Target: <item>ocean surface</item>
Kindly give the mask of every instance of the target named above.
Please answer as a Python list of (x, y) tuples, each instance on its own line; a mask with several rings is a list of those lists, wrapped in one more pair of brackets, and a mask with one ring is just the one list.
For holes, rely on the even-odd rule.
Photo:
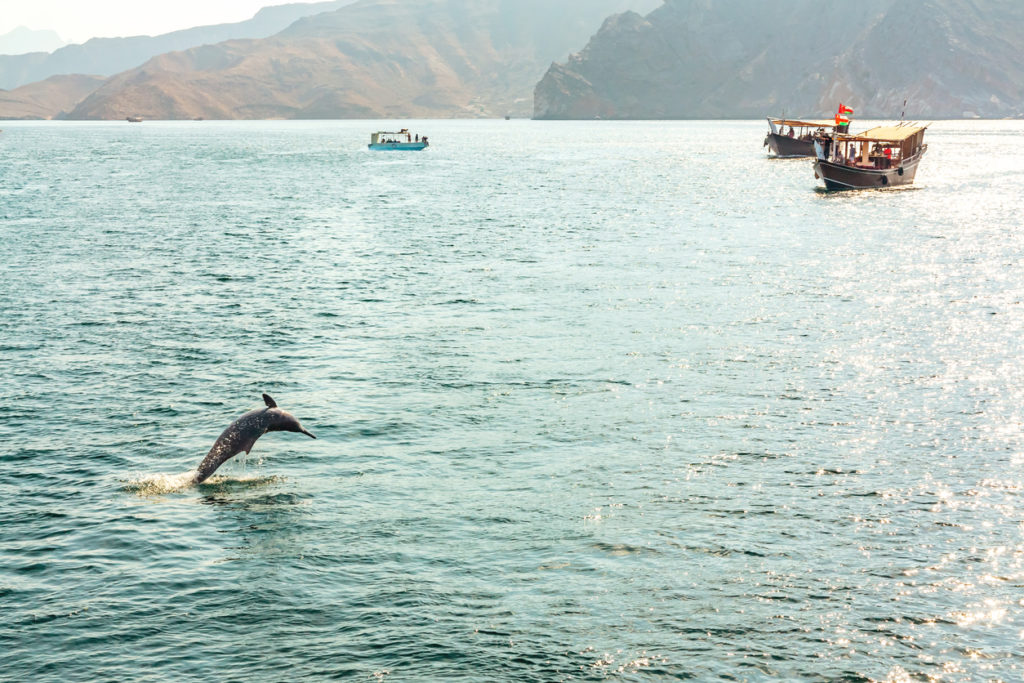
[[(3, 681), (649, 681), (1022, 681), (1024, 665), (1024, 122), (937, 122), (912, 189), (825, 194), (807, 160), (768, 160), (762, 147), (765, 122), (403, 121), (433, 144), (423, 153), (370, 153), (365, 143), (382, 122), (3, 123), (0, 139), (0, 675)], [(198, 488), (183, 483), (230, 421), (261, 404), (266, 391), (319, 438), (272, 432)]]

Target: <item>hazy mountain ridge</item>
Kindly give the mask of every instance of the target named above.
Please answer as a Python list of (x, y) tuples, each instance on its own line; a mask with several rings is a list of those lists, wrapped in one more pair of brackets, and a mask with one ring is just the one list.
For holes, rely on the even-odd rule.
[(856, 105), (858, 117), (897, 117), (907, 99), (907, 116), (939, 118), (1023, 116), (1024, 107), (1024, 4), (1009, 0), (862, 0), (857, 3), (824, 3), (808, 0), (791, 0), (784, 4), (745, 0), (666, 0), (665, 5), (646, 16), (624, 15), (609, 19), (583, 50), (562, 63), (554, 63), (535, 89), (535, 118), (744, 118), (769, 114), (822, 115), (832, 111), (840, 100)]
[(104, 82), (104, 77), (81, 75), (58, 75), (37, 83), (30, 84), (10, 91), (0, 91), (0, 119), (49, 119), (71, 110), (80, 101)]
[(68, 44), (53, 30), (33, 30), (24, 26), (20, 26), (0, 36), (0, 56), (11, 55), (18, 55), (33, 52), (50, 52)]
[(167, 52), (236, 39), (251, 39), (267, 37), (279, 32), (295, 21), (311, 14), (334, 10), (355, 0), (333, 0), (328, 2), (287, 4), (263, 8), (252, 18), (242, 22), (205, 26), (182, 30), (156, 36), (140, 36), (116, 38), (94, 38), (82, 44), (68, 45), (51, 53), (41, 52), (19, 55), (0, 55), (0, 88), (9, 89), (43, 80), (58, 74), (90, 74), (109, 76), (137, 66), (153, 57)]
[[(158, 38), (192, 42), (188, 49), (165, 52), (106, 80), (58, 79), (0, 94), (0, 118), (120, 119), (130, 115), (153, 119), (488, 117), (508, 114), (544, 118), (746, 118), (768, 114), (825, 115), (840, 101), (855, 105), (858, 117), (896, 117), (908, 99), (907, 116), (929, 118), (1024, 116), (1024, 3), (1008, 0), (865, 0), (843, 4), (806, 0), (766, 3), (756, 0), (508, 0), (341, 0), (335, 2), (265, 8), (247, 23), (193, 29), (155, 38), (108, 39), (116, 49), (104, 53), (102, 40), (64, 48), (51, 55), (24, 55), (28, 60), (61, 56), (72, 70), (98, 63), (74, 51), (93, 46), (109, 60), (141, 40), (151, 49)], [(243, 31), (249, 34), (278, 31), (268, 37), (213, 42), (219, 31)], [(9, 58), (0, 56), (0, 78)], [(582, 44), (585, 49), (558, 63)]]
[(656, 0), (364, 0), (332, 12), (306, 17), (276, 35), (262, 40), (231, 41), (158, 56), (137, 68), (115, 76), (79, 104), (67, 117), (77, 119), (116, 119), (134, 115), (150, 119), (473, 117), (532, 114), (532, 89), (550, 63), (586, 41), (609, 14), (633, 7), (655, 7)]

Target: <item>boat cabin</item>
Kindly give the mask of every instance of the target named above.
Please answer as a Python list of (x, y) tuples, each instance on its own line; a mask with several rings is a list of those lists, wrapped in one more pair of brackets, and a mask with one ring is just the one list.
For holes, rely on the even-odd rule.
[(425, 136), (421, 139), (419, 135), (414, 135), (407, 129), (404, 128), (398, 131), (379, 131), (371, 134), (371, 144), (386, 144), (399, 143), (426, 142), (427, 138)]
[(816, 154), (819, 159), (846, 166), (873, 169), (886, 169), (899, 167), (902, 161), (913, 157), (922, 151), (924, 133), (928, 126), (909, 122), (896, 125), (876, 127), (855, 135), (836, 134), (832, 136), (818, 136), (815, 142)]
[(820, 131), (822, 133), (834, 127), (835, 123), (831, 120), (809, 120), (787, 119), (775, 119), (769, 118), (768, 122), (772, 134), (782, 135), (799, 140), (811, 140), (814, 134)]

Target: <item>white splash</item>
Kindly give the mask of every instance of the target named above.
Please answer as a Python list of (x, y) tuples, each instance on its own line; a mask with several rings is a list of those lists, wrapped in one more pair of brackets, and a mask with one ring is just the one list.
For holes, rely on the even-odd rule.
[(187, 472), (175, 474), (164, 473), (148, 474), (140, 474), (132, 479), (125, 480), (124, 490), (143, 496), (163, 495), (184, 490), (193, 486), (196, 474), (195, 469)]
[[(192, 470), (182, 473), (162, 473), (148, 474), (138, 473), (131, 478), (122, 480), (124, 491), (136, 494), (141, 497), (158, 496), (181, 492), (196, 486), (195, 482), (196, 470)], [(224, 485), (248, 487), (260, 487), (283, 481), (285, 478), (275, 475), (243, 474), (234, 476), (214, 474), (197, 487), (201, 490)]]

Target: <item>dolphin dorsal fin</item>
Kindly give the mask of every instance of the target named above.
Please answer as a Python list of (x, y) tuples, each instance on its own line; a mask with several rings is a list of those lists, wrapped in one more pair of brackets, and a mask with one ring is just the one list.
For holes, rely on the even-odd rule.
[(265, 393), (261, 395), (263, 399), (268, 408), (276, 408), (277, 405), (273, 398)]

